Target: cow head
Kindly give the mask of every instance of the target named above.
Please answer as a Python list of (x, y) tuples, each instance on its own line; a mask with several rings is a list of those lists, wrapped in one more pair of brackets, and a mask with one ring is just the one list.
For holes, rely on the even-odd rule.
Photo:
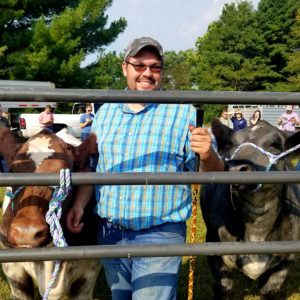
[[(59, 173), (61, 169), (69, 169), (72, 171), (82, 171), (89, 165), (89, 155), (97, 153), (96, 138), (93, 134), (83, 143), (77, 147), (68, 144), (48, 130), (44, 130), (32, 137), (23, 144), (18, 144), (13, 133), (9, 130), (4, 129), (0, 133), (0, 154), (4, 156), (11, 172), (16, 173)], [(13, 210), (11, 202), (4, 213), (0, 229), (2, 237), (2, 241), (9, 246), (18, 248), (23, 247), (38, 247), (46, 245), (51, 239), (48, 226), (45, 220), (45, 216), (48, 210), (50, 201), (53, 193), (53, 188), (48, 186), (26, 186), (13, 200)]]
[[(290, 148), (300, 143), (300, 133), (295, 133), (293, 136), (285, 134), (277, 128), (264, 121), (260, 121), (256, 126), (243, 129), (235, 132), (222, 124), (216, 119), (212, 121), (212, 131), (216, 139), (218, 146), (218, 151), (221, 156), (228, 159), (229, 171), (266, 171), (266, 169), (270, 163), (270, 159), (266, 154), (252, 146), (245, 144), (246, 143), (254, 144), (265, 151), (277, 156)], [(294, 169), (287, 156), (285, 156), (277, 161), (276, 163), (271, 165), (270, 170), (277, 170), (281, 171)], [(253, 189), (253, 186), (236, 186), (236, 188), (245, 189)], [(240, 149), (237, 152), (236, 149)]]

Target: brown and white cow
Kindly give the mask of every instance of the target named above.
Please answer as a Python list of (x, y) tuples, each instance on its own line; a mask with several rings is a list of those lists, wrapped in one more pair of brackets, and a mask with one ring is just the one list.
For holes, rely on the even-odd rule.
[[(88, 165), (89, 155), (97, 153), (95, 136), (91, 135), (84, 143), (77, 147), (68, 144), (49, 130), (44, 130), (32, 137), (25, 144), (18, 144), (13, 133), (9, 130), (4, 129), (0, 131), (0, 152), (4, 157), (12, 173), (57, 173), (62, 169), (69, 169), (73, 171), (84, 171)], [(5, 248), (24, 248), (47, 247), (51, 246), (51, 238), (48, 225), (44, 219), (49, 207), (49, 203), (53, 193), (53, 188), (46, 186), (27, 186), (13, 198), (14, 208), (10, 202), (3, 215), (0, 231), (1, 245)], [(60, 299), (66, 295), (70, 299), (84, 300), (92, 299), (93, 288), (100, 268), (100, 260), (61, 261), (60, 271), (47, 299), (52, 300)], [(3, 269), (11, 289), (13, 299), (28, 300), (34, 297), (33, 279), (36, 281), (40, 294), (44, 295), (54, 270), (55, 261), (43, 261), (39, 262), (2, 263)], [(71, 235), (66, 229), (64, 232), (68, 245), (89, 245), (96, 244), (96, 221), (92, 214), (86, 217), (84, 231), (79, 235)], [(72, 199), (71, 195), (63, 202), (61, 224), (64, 229), (64, 217)]]
[[(207, 226), (206, 242), (233, 242), (291, 241), (300, 239), (300, 184), (264, 184), (260, 187), (256, 185), (236, 185), (215, 184), (203, 186), (201, 192), (201, 206), (204, 219)], [(217, 141), (219, 153), (224, 157), (231, 158), (228, 162), (229, 172), (249, 172), (265, 171), (268, 166), (273, 171), (290, 171), (295, 170), (288, 157), (284, 156), (278, 160), (276, 164), (270, 163), (270, 157), (279, 155), (294, 146), (300, 143), (300, 131), (291, 136), (285, 135), (278, 129), (263, 121), (259, 122), (256, 126), (243, 129), (235, 132), (223, 125), (217, 119), (212, 121), (212, 131)], [(251, 255), (238, 255), (208, 256), (209, 263), (216, 282), (214, 290), (216, 299), (232, 299), (231, 293), (233, 288), (232, 270), (236, 268), (250, 278), (258, 280), (261, 294), (265, 299), (277, 299), (281, 297), (279, 292), (292, 264), (296, 256), (292, 254), (271, 255), (273, 254)]]

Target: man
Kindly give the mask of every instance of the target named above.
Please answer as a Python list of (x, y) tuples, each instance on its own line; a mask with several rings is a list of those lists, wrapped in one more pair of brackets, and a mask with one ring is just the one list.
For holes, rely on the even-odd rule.
[[(217, 156), (211, 145), (211, 137), (206, 129), (194, 127), (195, 121), (195, 111), (192, 105), (131, 103), (129, 104), (104, 104), (97, 113), (93, 122), (92, 131), (97, 137), (99, 156), (96, 172), (181, 172), (193, 169), (194, 159), (194, 152), (199, 153), (201, 158), (200, 171), (224, 170), (224, 163)], [(191, 216), (191, 189), (189, 185), (131, 186), (96, 186), (97, 203), (96, 210), (99, 216), (103, 218), (100, 222), (98, 243), (102, 245), (184, 243), (186, 236), (186, 220)], [(178, 274), (182, 257), (174, 257), (156, 258), (148, 257), (146, 258), (119, 258), (102, 260), (107, 280), (114, 299), (176, 299)], [(163, 49), (157, 41), (151, 38), (143, 37), (132, 41), (128, 46), (122, 66), (123, 74), (127, 78), (128, 90), (151, 91), (159, 91), (161, 87), (163, 68)], [(83, 187), (67, 216), (67, 227), (72, 232), (80, 232), (83, 225), (80, 221), (85, 206), (93, 190), (89, 187)]]
[(84, 141), (89, 135), (91, 131), (91, 127), (93, 120), (94, 116), (92, 113), (92, 105), (89, 103), (87, 103), (85, 108), (86, 112), (85, 114), (81, 115), (80, 120), (80, 128), (82, 129), (81, 134), (81, 141)]
[[(3, 117), (3, 110), (1, 104), (0, 105), (0, 130), (5, 127), (10, 128), (10, 126), (9, 122), (7, 118)], [(3, 157), (3, 156), (0, 155), (0, 169), (1, 173), (7, 173), (9, 171), (5, 160)]]
[(43, 129), (47, 129), (53, 132), (53, 127), (54, 119), (53, 115), (51, 111), (51, 107), (52, 106), (48, 105), (44, 108), (46, 109), (41, 113), (40, 114), (38, 118), (39, 122), (43, 127)]
[(228, 113), (226, 109), (224, 109), (221, 114), (221, 117), (219, 119), (222, 124), (230, 128), (233, 128), (233, 125), (229, 117), (228, 118)]
[(296, 129), (296, 124), (297, 126), (300, 124), (299, 119), (299, 117), (297, 113), (293, 112), (293, 106), (291, 105), (287, 105), (286, 108), (286, 112), (282, 113), (278, 122), (278, 125), (281, 125), (281, 130), (286, 133), (291, 134), (295, 133)]

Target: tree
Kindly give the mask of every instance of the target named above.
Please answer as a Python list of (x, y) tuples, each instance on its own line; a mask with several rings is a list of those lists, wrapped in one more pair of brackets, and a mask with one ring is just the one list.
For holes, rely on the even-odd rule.
[(190, 73), (192, 66), (190, 63), (190, 58), (193, 54), (193, 49), (189, 49), (184, 51), (180, 51), (177, 53), (174, 51), (165, 51), (164, 56), (164, 69), (163, 84), (163, 88), (167, 90), (192, 90), (192, 83), (190, 80)]
[(294, 41), (294, 36), (292, 36), (292, 28), (295, 22), (297, 11), (300, 7), (300, 0), (261, 0), (258, 6), (257, 16), (258, 24), (268, 45), (264, 50), (264, 55), (268, 58), (273, 69), (279, 76), (275, 78), (275, 82), (285, 81), (286, 76), (288, 75), (285, 68), (287, 64), (289, 53), (293, 47)]
[(199, 37), (196, 44), (197, 49), (195, 53), (194, 60), (196, 67), (192, 74), (192, 79), (200, 90), (249, 90), (247, 91), (264, 89), (264, 84), (271, 78), (278, 76), (271, 68), (267, 59), (263, 54), (267, 45), (260, 30), (257, 25), (255, 12), (251, 4), (246, 1), (242, 1), (237, 4), (225, 4), (219, 20), (211, 23), (204, 37)]
[(122, 64), (124, 56), (121, 52), (117, 56), (115, 52), (106, 53), (101, 52), (98, 62), (89, 66), (87, 70), (89, 73), (91, 79), (88, 84), (88, 87), (92, 88), (105, 89), (124, 89), (126, 86), (126, 79), (123, 75), (122, 68)]
[(0, 61), (0, 68), (4, 69), (4, 78), (13, 79), (53, 81), (58, 87), (83, 87), (87, 85), (89, 78), (88, 67), (81, 67), (81, 63), (87, 55), (96, 51), (101, 51), (107, 45), (114, 41), (120, 32), (124, 31), (126, 24), (125, 18), (121, 18), (107, 26), (107, 16), (104, 11), (112, 4), (112, 0), (36, 0), (30, 1), (4, 0), (0, 6), (0, 47), (8, 47)]

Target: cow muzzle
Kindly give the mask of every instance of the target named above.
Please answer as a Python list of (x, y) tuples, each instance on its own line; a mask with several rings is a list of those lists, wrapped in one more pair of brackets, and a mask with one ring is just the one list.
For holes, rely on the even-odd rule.
[(49, 229), (47, 223), (42, 220), (35, 219), (19, 218), (15, 218), (11, 225), (11, 227), (8, 235), (7, 240), (12, 247), (17, 248), (29, 248), (40, 247), (45, 245), (50, 242), (51, 238), (49, 233)]

